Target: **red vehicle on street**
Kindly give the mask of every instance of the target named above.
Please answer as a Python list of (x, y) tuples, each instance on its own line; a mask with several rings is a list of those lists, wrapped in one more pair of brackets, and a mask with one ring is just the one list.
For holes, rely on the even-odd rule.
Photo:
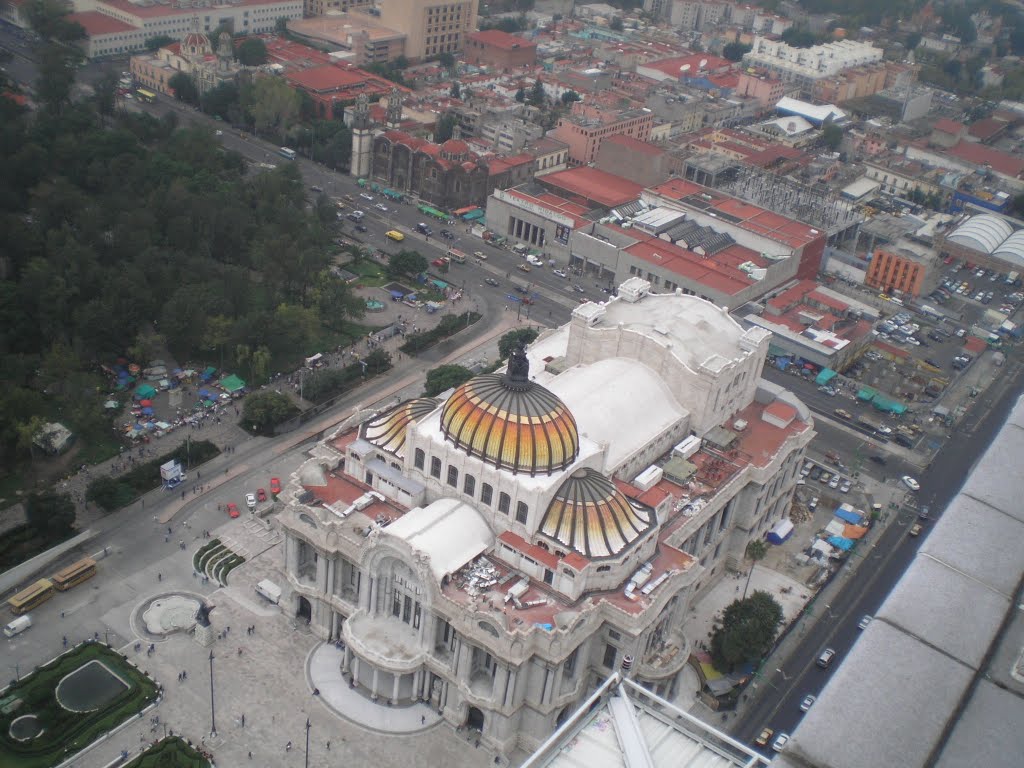
[(240, 511), (235, 503), (228, 503), (227, 510), (229, 517), (234, 518), (238, 518), (240, 515)]
[(279, 495), (281, 492), (281, 484), (279, 479), (273, 476), (270, 481), (270, 490), (273, 495)]
[(257, 493), (257, 498), (259, 502), (267, 502), (267, 496), (266, 491), (262, 488), (258, 488)]

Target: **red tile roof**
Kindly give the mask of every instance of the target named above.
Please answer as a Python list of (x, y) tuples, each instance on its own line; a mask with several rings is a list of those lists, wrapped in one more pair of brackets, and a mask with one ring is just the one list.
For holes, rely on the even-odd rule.
[(959, 135), (965, 126), (963, 124), (948, 118), (943, 118), (936, 122), (934, 129), (935, 130), (952, 135)]
[[(649, 62), (640, 66), (656, 70), (675, 78), (686, 76), (693, 77), (703, 73), (709, 73), (721, 69), (733, 68), (734, 63), (726, 59), (703, 53), (675, 57)], [(701, 61), (705, 62), (704, 66), (700, 67)], [(687, 67), (686, 72), (681, 68)]]
[(633, 138), (624, 134), (617, 134), (603, 138), (602, 143), (606, 142), (622, 146), (630, 151), (651, 156), (659, 156), (664, 154), (665, 150), (653, 144)]
[(983, 141), (991, 138), (1004, 130), (1008, 127), (1009, 123), (1005, 120), (993, 118), (989, 118), (977, 121), (969, 126), (969, 134)]
[(548, 567), (556, 571), (558, 567), (559, 558), (551, 552), (529, 542), (517, 534), (510, 531), (504, 531), (498, 537), (499, 540), (505, 543), (515, 550)]
[(981, 144), (961, 140), (960, 142), (947, 150), (950, 155), (981, 166), (988, 165), (994, 170), (1007, 176), (1018, 178), (1024, 173), (1024, 159), (1011, 155)]
[(96, 11), (86, 11), (79, 13), (72, 13), (67, 16), (68, 22), (76, 22), (81, 25), (89, 37), (94, 37), (100, 35), (136, 31), (137, 27)]
[(578, 196), (599, 205), (612, 206), (620, 205), (637, 199), (644, 188), (641, 185), (610, 173), (586, 166), (555, 172), (544, 176), (539, 179), (544, 185), (557, 188), (569, 194)]
[(485, 45), (507, 50), (520, 49), (529, 49), (536, 48), (536, 44), (524, 38), (498, 30), (494, 29), (471, 33), (468, 39), (477, 41)]

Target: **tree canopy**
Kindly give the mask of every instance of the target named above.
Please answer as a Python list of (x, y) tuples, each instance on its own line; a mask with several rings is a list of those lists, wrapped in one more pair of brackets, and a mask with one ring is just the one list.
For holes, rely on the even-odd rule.
[(395, 277), (412, 277), (420, 274), (426, 271), (428, 266), (427, 261), (422, 255), (415, 251), (402, 250), (397, 253), (390, 255), (387, 267), (388, 273)]
[(239, 45), (236, 54), (239, 62), (246, 66), (258, 66), (267, 63), (267, 51), (266, 46), (262, 39), (255, 37), (248, 37)]
[(741, 60), (746, 53), (752, 50), (752, 45), (736, 42), (727, 43), (723, 48), (723, 57), (731, 61), (737, 62)]
[(783, 617), (782, 608), (769, 592), (755, 591), (749, 598), (735, 601), (725, 608), (720, 623), (715, 626), (711, 640), (711, 654), (715, 668), (723, 672), (730, 672), (745, 662), (755, 662), (762, 658), (770, 651)]
[(534, 341), (539, 335), (538, 329), (531, 327), (525, 327), (510, 331), (501, 336), (498, 343), (498, 351), (501, 359), (507, 359), (513, 350), (522, 345), (528, 345)]
[(472, 378), (473, 372), (461, 365), (442, 365), (427, 372), (424, 392), (426, 396), (433, 397), (451, 388), (457, 387)]
[(268, 390), (250, 394), (244, 401), (242, 418), (244, 424), (258, 434), (273, 434), (273, 428), (298, 414), (299, 409), (288, 397), (273, 390)]

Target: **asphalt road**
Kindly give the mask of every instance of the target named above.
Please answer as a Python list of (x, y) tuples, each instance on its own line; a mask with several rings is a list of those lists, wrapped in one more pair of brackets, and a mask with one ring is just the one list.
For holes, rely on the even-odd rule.
[[(807, 625), (803, 636), (786, 659), (772, 662), (761, 673), (758, 688), (760, 695), (729, 728), (735, 737), (749, 743), (766, 725), (778, 732), (792, 732), (802, 716), (798, 706), (805, 695), (819, 693), (828, 681), (831, 671), (818, 668), (814, 662), (824, 648), (831, 647), (838, 653), (832, 668), (842, 662), (859, 635), (858, 623), (863, 616), (874, 614), (915, 555), (919, 544), (928, 534), (928, 523), (919, 538), (908, 537), (908, 531), (915, 518), (905, 512), (895, 525), (891, 525), (861, 558), (846, 566), (856, 569), (830, 603), (814, 606), (812, 622)], [(919, 476), (921, 484), (920, 501), (930, 505), (932, 518), (938, 517), (959, 490), (968, 471), (1002, 426), (1009, 411), (1022, 392), (1022, 364), (1009, 364), (1002, 375), (977, 401), (973, 417), (968, 417), (965, 427), (941, 449), (930, 465)]]

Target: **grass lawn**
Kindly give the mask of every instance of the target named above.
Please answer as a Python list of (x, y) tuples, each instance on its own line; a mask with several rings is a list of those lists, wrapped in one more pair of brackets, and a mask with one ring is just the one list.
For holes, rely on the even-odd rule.
[[(99, 643), (85, 643), (27, 675), (0, 694), (0, 768), (48, 768), (61, 762), (69, 755), (79, 752), (103, 734), (111, 731), (156, 699), (158, 690), (156, 683), (126, 661), (123, 656)], [(61, 681), (91, 661), (100, 662), (123, 683), (123, 690), (92, 711), (75, 713), (58, 703), (56, 691)], [(41, 735), (27, 741), (17, 741), (10, 736), (11, 721), (28, 715), (34, 716), (42, 729)]]
[(207, 768), (212, 764), (194, 748), (176, 736), (162, 740), (148, 749), (131, 762), (126, 764), (125, 768)]
[(371, 260), (366, 259), (362, 259), (355, 263), (349, 263), (344, 268), (358, 275), (359, 275), (358, 285), (364, 287), (380, 287), (390, 280), (385, 270), (381, 265)]

